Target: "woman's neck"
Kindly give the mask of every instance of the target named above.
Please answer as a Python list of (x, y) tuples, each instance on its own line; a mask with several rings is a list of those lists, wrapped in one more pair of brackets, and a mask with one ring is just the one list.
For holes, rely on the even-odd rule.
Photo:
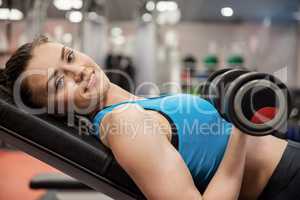
[(105, 107), (115, 104), (125, 101), (133, 101), (139, 99), (143, 99), (145, 98), (136, 96), (129, 92), (123, 89), (117, 85), (113, 83), (110, 83), (110, 86), (100, 106), (88, 115), (92, 116), (100, 110)]
[(110, 86), (106, 94), (106, 96), (103, 102), (101, 107), (104, 107), (119, 103), (124, 101), (140, 99), (144, 99), (141, 97), (136, 96), (129, 92), (125, 90), (113, 83), (110, 83)]

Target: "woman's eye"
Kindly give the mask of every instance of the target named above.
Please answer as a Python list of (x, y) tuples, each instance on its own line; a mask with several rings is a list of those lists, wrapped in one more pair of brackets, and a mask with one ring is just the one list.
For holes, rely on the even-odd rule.
[(56, 87), (58, 90), (63, 88), (64, 86), (64, 79), (62, 76), (57, 82)]
[(67, 59), (68, 64), (69, 63), (73, 62), (75, 55), (74, 57), (74, 52), (72, 51), (68, 54)]

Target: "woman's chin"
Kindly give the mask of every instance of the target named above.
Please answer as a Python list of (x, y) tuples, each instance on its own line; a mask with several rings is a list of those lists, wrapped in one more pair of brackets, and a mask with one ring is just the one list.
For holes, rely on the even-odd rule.
[(99, 94), (98, 90), (94, 89), (87, 91), (84, 95), (85, 99), (91, 100), (99, 98), (100, 95)]
[(108, 89), (109, 91), (110, 85), (108, 81), (107, 83), (103, 84), (95, 84), (93, 87), (89, 88), (88, 89), (84, 94), (84, 97), (87, 99), (96, 101), (100, 101), (106, 96)]

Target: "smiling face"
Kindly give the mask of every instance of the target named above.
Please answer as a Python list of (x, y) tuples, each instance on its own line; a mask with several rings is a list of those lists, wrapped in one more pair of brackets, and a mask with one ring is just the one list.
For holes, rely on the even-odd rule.
[(83, 114), (87, 114), (97, 108), (105, 98), (111, 82), (100, 68), (91, 58), (84, 54), (76, 51), (61, 44), (49, 42), (33, 48), (32, 58), (28, 64), (25, 71), (27, 75), (25, 80), (27, 87), (29, 87), (32, 93), (32, 97), (33, 101), (42, 106), (48, 106), (53, 105), (56, 111), (60, 113), (65, 113), (67, 108)]

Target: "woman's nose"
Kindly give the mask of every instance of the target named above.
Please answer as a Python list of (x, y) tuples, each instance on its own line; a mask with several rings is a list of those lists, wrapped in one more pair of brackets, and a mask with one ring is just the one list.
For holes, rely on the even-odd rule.
[(82, 81), (84, 76), (83, 73), (84, 72), (80, 72), (76, 74), (74, 74), (74, 81), (77, 82), (81, 82)]

